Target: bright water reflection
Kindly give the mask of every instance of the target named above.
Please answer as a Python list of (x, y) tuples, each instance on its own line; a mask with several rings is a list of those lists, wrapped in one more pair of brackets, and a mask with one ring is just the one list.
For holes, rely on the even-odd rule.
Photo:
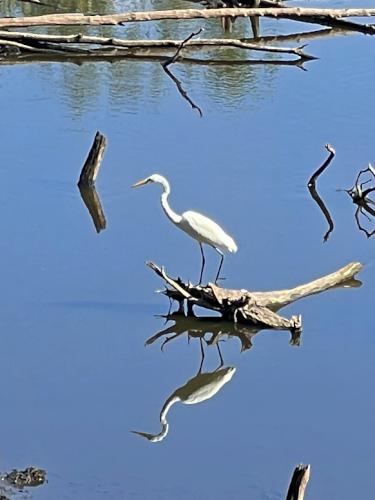
[[(293, 467), (300, 461), (313, 464), (309, 493), (312, 499), (346, 500), (371, 497), (374, 487), (375, 446), (373, 429), (375, 344), (372, 313), (375, 277), (372, 240), (367, 241), (354, 225), (352, 203), (335, 188), (350, 186), (358, 170), (374, 159), (373, 106), (373, 45), (370, 36), (311, 38), (308, 50), (321, 58), (306, 65), (307, 72), (295, 67), (176, 65), (176, 72), (205, 113), (200, 120), (182, 100), (157, 63), (126, 62), (75, 65), (54, 63), (0, 67), (1, 205), (2, 209), (0, 374), (2, 379), (0, 471), (35, 464), (47, 469), (49, 484), (32, 492), (34, 498), (83, 499), (125, 498), (202, 499), (282, 499)], [(154, 314), (166, 312), (166, 298), (152, 293), (160, 284), (143, 263), (150, 258), (187, 279), (198, 280), (199, 256), (195, 244), (165, 221), (156, 198), (146, 193), (134, 193), (128, 186), (155, 170), (167, 176), (174, 186), (170, 201), (177, 210), (196, 209), (213, 217), (238, 239), (239, 252), (225, 263), (228, 288), (279, 289), (315, 278), (356, 259), (364, 263), (361, 289), (337, 290), (289, 306), (287, 314), (303, 314), (304, 330), (300, 348), (289, 347), (289, 333), (267, 332), (257, 337), (252, 350), (241, 354), (236, 341), (221, 345), (225, 366), (236, 367), (235, 378), (204, 405), (175, 405), (167, 418), (173, 430), (158, 447), (129, 433), (133, 429), (154, 430), (162, 402), (197, 371), (200, 361), (199, 343), (170, 342), (162, 354), (156, 345), (144, 347), (145, 339), (161, 327)], [(96, 187), (108, 226), (98, 235), (75, 183), (97, 128), (107, 135), (109, 143)], [(335, 220), (335, 230), (326, 244), (321, 243), (326, 224), (306, 189), (306, 181), (324, 156), (323, 144), (333, 143), (338, 156), (319, 182), (319, 191)], [(184, 37), (196, 24), (150, 26), (128, 26), (124, 32)], [(263, 21), (263, 34), (290, 33), (292, 24)], [(207, 346), (203, 370), (212, 373), (219, 363), (217, 348)], [(123, 8), (126, 4), (90, 3), (92, 11)], [(19, 11), (36, 13), (37, 6), (6, 2)], [(235, 34), (249, 33), (249, 23), (235, 22)], [(208, 23), (207, 36), (220, 34), (220, 23)], [(214, 274), (215, 257), (209, 255), (209, 275)]]

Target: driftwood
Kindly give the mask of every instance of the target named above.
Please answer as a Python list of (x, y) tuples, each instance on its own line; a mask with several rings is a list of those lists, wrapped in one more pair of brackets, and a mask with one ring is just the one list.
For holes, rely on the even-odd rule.
[(106, 137), (97, 131), (92, 145), (87, 158), (83, 166), (78, 183), (78, 186), (83, 187), (90, 187), (94, 186), (105, 150), (107, 142)]
[(307, 185), (309, 190), (310, 194), (321, 210), (323, 214), (327, 221), (329, 227), (323, 237), (323, 241), (326, 242), (334, 228), (334, 224), (330, 213), (325, 204), (319, 195), (316, 189), (316, 182), (318, 178), (325, 170), (329, 165), (333, 159), (336, 153), (334, 148), (330, 144), (326, 144), (325, 147), (329, 154), (327, 158), (323, 163), (313, 174), (309, 180)]
[[(281, 47), (233, 39), (211, 39), (191, 40), (192, 34), (185, 40), (132, 40), (76, 34), (66, 36), (30, 33), (0, 31), (0, 46), (13, 48), (0, 58), (0, 64), (26, 61), (55, 60), (81, 63), (86, 60), (107, 60), (131, 58), (144, 59), (155, 61), (159, 59), (165, 71), (174, 82), (182, 96), (186, 99), (184, 90), (181, 86), (181, 82), (167, 69), (169, 65), (175, 62), (211, 65), (233, 64), (233, 60), (203, 58), (201, 59), (182, 56), (181, 52), (182, 48), (197, 51), (204, 49), (224, 49), (228, 47), (232, 47), (237, 49), (276, 53), (282, 55), (297, 55), (298, 59), (287, 60), (283, 58), (277, 60), (263, 59), (259, 60), (249, 59), (235, 60), (235, 64), (273, 64), (294, 65), (302, 67), (304, 62), (315, 59), (315, 57), (304, 52), (303, 47)], [(167, 53), (172, 49), (178, 50), (171, 58)]]
[(95, 188), (95, 183), (107, 143), (105, 136), (98, 132), (97, 132), (87, 158), (82, 169), (78, 183), (81, 196), (93, 220), (97, 233), (106, 228), (106, 219), (101, 205), (100, 200)]
[(287, 493), (286, 500), (304, 500), (305, 489), (310, 478), (310, 472), (311, 468), (310, 465), (305, 465), (299, 464), (295, 469), (292, 476), (289, 488)]
[[(35, 43), (48, 42), (46, 43), (76, 45), (87, 44), (118, 48), (137, 49), (147, 48), (148, 49), (155, 49), (160, 48), (167, 49), (180, 48), (183, 43), (183, 48), (211, 48), (215, 49), (223, 47), (230, 47), (258, 51), (295, 55), (307, 59), (314, 59), (314, 57), (305, 53), (302, 47), (298, 47), (292, 48), (267, 45), (256, 42), (252, 42), (235, 39), (220, 39), (176, 40), (169, 39), (159, 40), (132, 40), (120, 38), (95, 36), (79, 34), (69, 35), (55, 35), (18, 32), (0, 31), (0, 37), (1, 41), (12, 41), (27, 45), (29, 50), (35, 48), (42, 49), (43, 45), (35, 45)], [(58, 45), (54, 49), (59, 50)]]
[(275, 313), (281, 308), (301, 298), (327, 290), (334, 287), (345, 286), (353, 286), (351, 280), (362, 268), (361, 263), (351, 263), (335, 272), (303, 285), (290, 289), (267, 292), (254, 292), (246, 290), (235, 290), (222, 288), (212, 283), (202, 286), (183, 282), (180, 278), (174, 279), (168, 276), (164, 269), (149, 261), (148, 266), (170, 286), (164, 293), (171, 299), (178, 301), (180, 305), (179, 312), (183, 313), (183, 304), (187, 301), (187, 315), (194, 315), (193, 307), (198, 306), (218, 312), (227, 320), (237, 323), (243, 323), (263, 328), (288, 329), (292, 331), (302, 329), (301, 316), (292, 316), (289, 320)]
[(273, 8), (252, 8), (188, 9), (153, 11), (131, 12), (103, 15), (86, 15), (79, 13), (49, 14), (40, 16), (23, 17), (15, 18), (0, 18), (0, 28), (7, 28), (37, 26), (54, 26), (65, 25), (76, 26), (88, 25), (92, 26), (107, 25), (117, 25), (132, 22), (139, 22), (165, 20), (176, 20), (207, 19), (227, 17), (248, 17), (253, 16), (277, 18), (289, 18), (292, 16), (299, 20), (304, 17), (314, 17), (318, 22), (334, 18), (357, 17), (371, 17), (375, 16), (375, 8), (328, 9), (326, 8)]

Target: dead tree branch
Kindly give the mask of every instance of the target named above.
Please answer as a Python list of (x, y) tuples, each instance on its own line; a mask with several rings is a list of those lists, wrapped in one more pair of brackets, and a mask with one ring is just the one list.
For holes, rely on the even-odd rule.
[(305, 489), (310, 478), (310, 472), (311, 468), (310, 465), (306, 465), (299, 464), (295, 469), (292, 476), (289, 488), (287, 494), (286, 500), (304, 500)]
[(107, 141), (104, 135), (97, 131), (95, 137), (87, 158), (83, 166), (78, 183), (78, 187), (93, 187), (95, 183), (106, 147)]
[[(227, 17), (231, 18), (257, 16), (255, 17), (289, 18), (294, 17), (297, 21), (307, 22), (306, 17), (313, 18), (320, 24), (333, 19), (349, 17), (375, 17), (375, 8), (330, 9), (324, 8), (276, 8), (271, 8), (236, 8), (204, 9), (191, 9), (133, 12), (103, 15), (86, 15), (78, 13), (50, 14), (39, 16), (12, 18), (0, 18), (0, 28), (7, 28), (37, 26), (76, 25), (117, 25), (132, 22), (140, 22), (164, 20), (176, 20), (207, 19)], [(372, 32), (375, 33), (375, 27)]]
[(329, 227), (327, 231), (323, 237), (323, 241), (326, 242), (334, 228), (334, 224), (330, 213), (325, 204), (319, 195), (316, 189), (316, 182), (319, 176), (321, 175), (331, 162), (335, 155), (335, 149), (330, 145), (326, 143), (325, 147), (329, 153), (329, 155), (323, 163), (314, 173), (311, 177), (308, 182), (308, 187), (310, 194), (314, 200), (318, 205), (327, 221)]
[(325, 144), (325, 149), (329, 152), (329, 156), (327, 158), (323, 163), (313, 174), (310, 178), (308, 182), (308, 187), (315, 187), (317, 179), (324, 171), (329, 165), (334, 157), (336, 153), (334, 148), (329, 144)]
[(174, 279), (168, 276), (164, 269), (151, 262), (146, 264), (172, 288), (164, 292), (168, 297), (181, 303), (186, 299), (189, 313), (194, 305), (220, 312), (224, 318), (235, 323), (243, 323), (262, 328), (266, 327), (270, 328), (296, 330), (301, 328), (301, 316), (293, 316), (289, 320), (276, 314), (279, 309), (301, 298), (327, 290), (334, 287), (345, 286), (362, 268), (361, 263), (352, 263), (331, 274), (295, 288), (270, 292), (254, 292), (246, 290), (234, 290), (222, 288), (210, 283), (204, 286), (183, 282), (180, 278)]
[[(127, 40), (127, 39), (92, 36), (79, 34), (75, 35), (54, 35), (16, 32), (0, 31), (0, 39), (5, 40), (15, 41), (19, 43), (30, 42), (44, 42), (60, 44), (56, 49), (57, 51), (62, 44), (69, 44), (73, 45), (84, 44), (89, 44), (110, 47), (116, 47), (132, 49), (139, 49), (146, 48), (155, 49), (160, 48), (165, 49), (178, 47), (179, 48), (174, 57), (179, 56), (182, 48), (210, 48), (231, 47), (249, 50), (295, 55), (307, 60), (316, 58), (303, 52), (303, 46), (290, 48), (273, 46), (259, 43), (260, 42), (252, 43), (235, 39), (210, 39), (190, 40), (191, 36), (184, 40), (173, 40), (169, 39), (161, 40)], [(28, 50), (32, 50), (32, 46), (28, 46)], [(38, 50), (42, 50), (40, 46)]]
[[(366, 234), (367, 238), (371, 237), (375, 234), (375, 230), (369, 230), (362, 226), (360, 219), (360, 213), (370, 221), (372, 221), (371, 217), (375, 218), (375, 210), (373, 207), (375, 203), (369, 196), (372, 192), (375, 192), (375, 188), (373, 185), (364, 190), (363, 186), (375, 179), (375, 168), (369, 163), (368, 167), (364, 170), (360, 170), (352, 188), (343, 190), (350, 196), (352, 200), (357, 206), (355, 214), (355, 218), (358, 229)], [(372, 178), (365, 180), (367, 181), (360, 182), (364, 173), (371, 173)]]
[[(135, 49), (140, 49), (145, 48), (152, 49), (163, 48), (161, 49), (180, 48), (178, 56), (182, 48), (209, 48), (232, 47), (241, 49), (275, 53), (296, 55), (304, 59), (315, 59), (315, 57), (305, 53), (303, 50), (304, 46), (298, 47), (281, 47), (264, 44), (234, 39), (222, 39), (218, 38), (208, 39), (191, 40), (191, 35), (185, 40), (174, 40), (170, 39), (158, 40), (131, 40), (120, 38), (94, 36), (81, 34), (67, 35), (49, 35), (51, 34), (0, 31), (0, 39), (5, 40), (15, 41), (19, 43), (45, 42), (58, 44), (81, 45), (96, 45), (108, 47)], [(194, 36), (203, 31), (199, 30)]]
[(185, 45), (195, 36), (199, 35), (203, 31), (200, 29), (199, 31), (191, 33), (186, 39), (182, 41), (178, 47), (176, 53), (172, 57), (161, 63), (161, 65), (166, 74), (170, 77), (175, 84), (180, 94), (191, 106), (193, 110), (196, 109), (201, 117), (204, 115), (200, 107), (194, 103), (187, 93), (183, 88), (181, 83), (177, 77), (170, 71), (169, 66), (174, 63), (178, 61), (181, 52)]

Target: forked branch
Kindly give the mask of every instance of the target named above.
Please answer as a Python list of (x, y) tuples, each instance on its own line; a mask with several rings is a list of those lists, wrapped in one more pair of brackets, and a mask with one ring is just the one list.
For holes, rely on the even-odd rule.
[(331, 288), (343, 286), (344, 287), (356, 286), (359, 282), (353, 279), (363, 266), (359, 263), (351, 263), (335, 272), (308, 283), (290, 289), (267, 292), (255, 292), (244, 290), (225, 289), (211, 283), (204, 286), (183, 282), (180, 278), (174, 279), (168, 276), (165, 270), (150, 261), (147, 265), (171, 287), (164, 292), (168, 297), (179, 302), (180, 306), (186, 299), (188, 315), (192, 313), (192, 306), (198, 306), (215, 311), (220, 312), (223, 318), (235, 322), (270, 328), (295, 330), (301, 328), (301, 316), (292, 316), (289, 320), (275, 313), (281, 308), (301, 298), (327, 290)]

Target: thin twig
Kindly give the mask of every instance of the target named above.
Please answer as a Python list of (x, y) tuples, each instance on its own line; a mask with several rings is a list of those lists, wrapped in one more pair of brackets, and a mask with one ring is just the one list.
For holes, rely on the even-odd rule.
[(311, 177), (308, 182), (308, 187), (312, 186), (316, 186), (315, 185), (317, 179), (324, 171), (329, 165), (334, 157), (336, 153), (334, 148), (329, 144), (327, 143), (325, 146), (326, 150), (329, 152), (329, 156), (327, 158), (319, 168), (315, 171)]
[(166, 67), (176, 62), (179, 56), (181, 51), (186, 44), (194, 37), (199, 35), (203, 30), (203, 28), (200, 28), (197, 32), (193, 32), (185, 39), (180, 43), (178, 47), (176, 52), (170, 59), (163, 63), (163, 67)]
[(169, 69), (168, 66), (176, 62), (179, 58), (182, 50), (186, 43), (188, 43), (193, 37), (198, 35), (202, 32), (202, 28), (195, 32), (191, 33), (186, 39), (181, 42), (176, 52), (172, 57), (161, 63), (161, 65), (166, 74), (170, 77), (175, 84), (180, 94), (191, 106), (193, 110), (196, 109), (201, 117), (203, 116), (202, 110), (199, 106), (194, 103), (187, 93), (183, 88), (181, 82), (173, 74)]

